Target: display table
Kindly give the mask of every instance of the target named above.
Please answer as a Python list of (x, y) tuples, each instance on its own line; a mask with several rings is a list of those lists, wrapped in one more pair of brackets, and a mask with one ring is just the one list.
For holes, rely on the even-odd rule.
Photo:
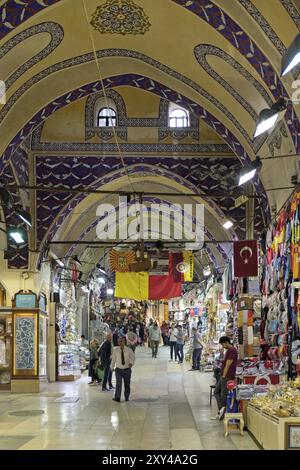
[[(259, 409), (249, 403), (247, 409), (247, 427), (254, 437), (264, 450), (286, 450), (292, 448), (293, 435), (296, 443), (300, 434), (300, 417), (279, 418), (275, 416), (271, 416), (263, 412)], [(294, 448), (300, 450), (300, 441), (299, 443), (299, 447), (293, 447)], [(293, 425), (292, 429), (288, 426)]]

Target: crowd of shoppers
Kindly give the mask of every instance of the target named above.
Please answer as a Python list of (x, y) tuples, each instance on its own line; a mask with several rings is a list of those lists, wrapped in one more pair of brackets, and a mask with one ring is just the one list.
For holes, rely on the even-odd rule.
[[(114, 389), (112, 382), (112, 375), (115, 370), (116, 386), (113, 401), (120, 402), (123, 382), (125, 400), (128, 401), (130, 396), (130, 387), (132, 368), (135, 362), (135, 351), (137, 346), (144, 346), (148, 337), (148, 345), (152, 352), (152, 358), (157, 358), (160, 343), (170, 348), (170, 360), (182, 365), (184, 358), (184, 344), (189, 341), (192, 358), (192, 371), (200, 370), (200, 364), (203, 345), (200, 332), (197, 326), (191, 326), (190, 331), (180, 324), (168, 324), (164, 322), (161, 327), (157, 322), (150, 319), (148, 326), (143, 323), (124, 323), (111, 326), (110, 330), (101, 346), (95, 338), (90, 342), (90, 351), (89, 374), (91, 378), (89, 385), (95, 385), (102, 382), (102, 391), (106, 392)], [(216, 379), (215, 396), (218, 407), (218, 414), (214, 419), (222, 419), (226, 410), (227, 390), (228, 381), (234, 381), (236, 377), (236, 370), (238, 355), (237, 351), (231, 343), (227, 336), (222, 336), (219, 342), (225, 352), (224, 361), (220, 355), (220, 367), (215, 367), (214, 375)], [(81, 341), (86, 340), (82, 336)]]

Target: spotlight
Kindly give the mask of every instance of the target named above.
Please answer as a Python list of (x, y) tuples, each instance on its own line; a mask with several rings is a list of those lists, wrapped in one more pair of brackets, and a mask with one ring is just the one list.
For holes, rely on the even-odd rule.
[(300, 63), (300, 32), (295, 38), (282, 57), (281, 64), (281, 76), (284, 76)]
[(233, 222), (229, 220), (227, 221), (223, 224), (223, 226), (225, 229), (229, 229), (233, 226)]
[(23, 222), (31, 228), (32, 227), (32, 223), (30, 214), (28, 212), (21, 209), (17, 209), (16, 212), (17, 217)]
[(207, 267), (204, 267), (203, 271), (203, 275), (206, 277), (209, 277), (211, 274), (211, 270), (210, 266), (205, 266)]
[(256, 157), (256, 159), (248, 166), (243, 169), (239, 177), (239, 180), (238, 185), (240, 186), (244, 184), (253, 178), (257, 172), (261, 169), (262, 165), (262, 163), (260, 159), (260, 157)]
[(258, 120), (256, 125), (256, 129), (254, 134), (254, 138), (255, 138), (274, 127), (277, 121), (282, 118), (287, 108), (287, 101), (283, 98), (281, 98), (269, 108), (264, 109), (260, 112)]
[(22, 230), (19, 228), (10, 227), (7, 231), (9, 237), (13, 239), (18, 245), (21, 244), (25, 243), (26, 239), (26, 238)]
[(96, 266), (102, 274), (106, 275), (106, 272), (100, 264), (97, 264)]
[(59, 259), (57, 259), (55, 260), (60, 267), (64, 268), (65, 266), (63, 262)]
[(108, 288), (107, 291), (107, 295), (110, 295), (108, 296), (113, 295), (114, 291), (112, 288)]

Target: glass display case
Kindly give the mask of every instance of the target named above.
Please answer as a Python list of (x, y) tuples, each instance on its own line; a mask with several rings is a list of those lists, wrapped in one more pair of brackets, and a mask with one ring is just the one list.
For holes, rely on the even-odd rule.
[(0, 313), (0, 390), (9, 390), (11, 381), (11, 368), (12, 360), (11, 362), (12, 340), (12, 316), (8, 313)]
[(62, 381), (75, 380), (81, 376), (80, 353), (80, 345), (76, 343), (70, 344), (71, 343), (64, 344), (62, 343), (58, 345), (58, 375), (57, 380)]

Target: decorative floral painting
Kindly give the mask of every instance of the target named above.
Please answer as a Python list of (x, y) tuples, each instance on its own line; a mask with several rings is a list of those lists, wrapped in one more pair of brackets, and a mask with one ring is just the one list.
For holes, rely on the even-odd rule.
[(16, 336), (15, 340), (16, 350), (16, 369), (29, 370), (34, 369), (35, 365), (35, 349), (34, 345), (35, 325), (35, 321), (34, 317), (21, 317), (19, 315), (16, 319)]
[(145, 34), (145, 32), (149, 30), (151, 25), (147, 16), (141, 7), (137, 6), (132, 0), (108, 0), (107, 2), (97, 8), (92, 17), (91, 25), (101, 33), (120, 34), (124, 35), (127, 34)]

